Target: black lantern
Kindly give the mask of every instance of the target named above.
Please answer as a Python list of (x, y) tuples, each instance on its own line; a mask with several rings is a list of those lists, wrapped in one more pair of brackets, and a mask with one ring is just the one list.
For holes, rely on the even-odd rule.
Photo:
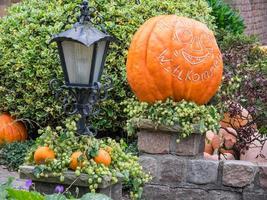
[[(56, 88), (58, 80), (52, 80), (50, 84), (51, 88), (56, 91), (57, 94), (61, 93), (64, 89), (69, 89), (69, 94), (63, 100), (64, 107), (68, 114), (81, 114), (82, 118), (78, 123), (78, 134), (84, 134), (95, 135), (96, 131), (91, 127), (86, 126), (86, 121), (88, 116), (97, 113), (96, 105), (98, 101), (106, 98), (107, 90), (111, 88), (112, 82), (111, 80), (102, 86), (99, 82), (103, 71), (104, 66), (109, 45), (113, 38), (109, 35), (100, 31), (93, 26), (93, 22), (91, 20), (91, 15), (95, 12), (94, 8), (88, 6), (88, 1), (85, 1), (79, 6), (81, 14), (79, 17), (77, 22), (72, 29), (65, 31), (54, 36), (51, 42), (57, 42), (59, 54), (64, 75), (65, 84), (58, 88)], [(67, 110), (71, 107), (71, 111)], [(70, 95), (72, 98), (70, 101)]]

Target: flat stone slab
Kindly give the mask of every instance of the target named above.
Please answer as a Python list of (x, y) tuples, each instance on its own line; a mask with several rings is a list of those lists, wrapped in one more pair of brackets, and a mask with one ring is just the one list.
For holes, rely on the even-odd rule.
[[(170, 127), (162, 125), (157, 126), (150, 120), (141, 120), (137, 122), (137, 127), (141, 130), (138, 134), (138, 149), (141, 153), (158, 154), (173, 154), (181, 156), (187, 156), (192, 157), (199, 158), (203, 157), (204, 148), (205, 144), (205, 137), (196, 131), (195, 133), (184, 139), (179, 139), (179, 132), (181, 132), (181, 128), (178, 125)], [(177, 143), (178, 138), (180, 142)]]
[[(62, 183), (59, 181), (59, 177), (53, 177), (52, 174), (47, 177), (48, 178), (43, 177), (37, 178), (34, 176), (34, 166), (20, 166), (20, 172), (19, 174), (21, 179), (30, 179), (34, 181), (40, 182), (53, 183)], [(76, 176), (74, 171), (69, 170), (64, 173), (63, 172), (64, 178), (64, 184), (71, 184), (75, 186), (79, 186), (86, 187), (88, 186), (88, 181), (89, 177), (87, 174), (81, 173), (82, 174), (78, 177)], [(105, 188), (111, 185), (111, 178), (107, 176), (103, 178), (104, 182), (100, 184), (99, 183), (99, 188)], [(75, 182), (73, 181), (76, 180)]]
[(194, 134), (185, 139), (181, 139), (179, 143), (175, 142), (178, 138), (178, 134), (177, 133), (167, 132), (155, 131), (145, 130), (141, 130), (138, 134), (138, 149), (141, 153), (158, 154), (173, 154), (181, 156), (189, 156), (199, 158), (203, 157), (204, 148), (205, 140), (204, 136), (198, 134)]
[(223, 175), (222, 180), (224, 185), (228, 186), (237, 187), (244, 187), (252, 183), (252, 180), (253, 182), (258, 169), (253, 163), (244, 161), (225, 161), (223, 167)]
[(259, 164), (259, 182), (261, 187), (266, 189), (267, 191), (267, 162), (265, 165), (261, 164), (260, 166)]
[[(34, 175), (34, 166), (20, 166), (20, 172), (19, 174), (21, 179), (31, 179), (35, 184), (35, 190), (43, 193), (50, 194), (54, 193), (54, 190), (57, 185), (62, 185), (66, 188), (70, 186), (71, 186), (70, 191), (73, 194), (75, 194), (78, 187), (79, 195), (80, 197), (84, 194), (89, 192), (89, 186), (88, 181), (89, 177), (88, 175), (83, 173), (78, 177), (76, 176), (74, 171), (69, 170), (63, 173), (64, 178), (64, 182), (60, 182), (59, 177), (53, 177), (52, 174), (47, 177), (36, 178)], [(118, 200), (122, 199), (122, 186), (120, 178), (118, 177), (119, 181), (115, 184), (111, 183), (111, 177), (106, 176), (101, 179), (105, 180), (100, 184), (99, 185), (97, 192), (104, 194), (105, 194), (113, 199)]]
[(204, 184), (215, 183), (217, 182), (218, 170), (219, 163), (218, 161), (200, 160), (190, 160), (188, 165), (187, 174), (187, 180), (189, 183), (200, 184)]
[(242, 195), (238, 193), (234, 192), (225, 191), (219, 190), (212, 190), (214, 191), (209, 191), (208, 200), (242, 200)]

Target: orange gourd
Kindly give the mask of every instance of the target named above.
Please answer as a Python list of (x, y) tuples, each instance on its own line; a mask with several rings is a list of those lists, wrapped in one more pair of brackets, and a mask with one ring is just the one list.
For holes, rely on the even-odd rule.
[(77, 170), (75, 169), (79, 166), (82, 167), (82, 161), (83, 163), (82, 159), (81, 161), (79, 160), (80, 156), (84, 157), (82, 152), (78, 151), (74, 152), (71, 156), (70, 167), (69, 165), (70, 169), (75, 170)]
[(53, 160), (55, 158), (55, 154), (53, 150), (52, 150), (48, 147), (38, 147), (34, 154), (34, 160), (36, 164), (43, 164), (47, 161), (49, 160)]
[(104, 164), (105, 166), (109, 166), (111, 162), (111, 158), (109, 154), (106, 150), (102, 149), (99, 149), (98, 154), (95, 158), (94, 156), (94, 161), (99, 164)]
[(23, 123), (21, 122), (15, 121), (15, 119), (11, 117), (12, 116), (6, 113), (1, 115), (0, 116), (0, 145), (6, 143), (11, 143), (17, 141), (23, 141), (27, 139), (27, 131)]
[(133, 91), (140, 101), (152, 103), (158, 100), (165, 100), (169, 98), (179, 101), (183, 99), (201, 104), (207, 103), (215, 94), (221, 82), (222, 78), (223, 68), (222, 57), (214, 36), (213, 32), (207, 28), (204, 24), (195, 20), (183, 17), (178, 17), (175, 15), (162, 15), (150, 19), (143, 25), (139, 29), (134, 36), (128, 53), (127, 66), (127, 79)]

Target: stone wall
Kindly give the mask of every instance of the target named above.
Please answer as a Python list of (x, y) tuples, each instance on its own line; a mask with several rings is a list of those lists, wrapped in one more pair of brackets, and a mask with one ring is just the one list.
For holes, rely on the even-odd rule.
[(157, 126), (157, 130), (153, 129), (151, 125), (140, 123), (138, 137), (138, 147), (140, 154), (140, 163), (145, 171), (149, 172), (153, 178), (144, 188), (143, 198), (146, 200), (232, 200), (267, 200), (267, 163), (263, 164), (256, 164), (249, 162), (233, 160), (217, 161), (203, 160), (204, 142), (204, 137), (199, 134), (194, 134), (188, 138), (177, 143), (175, 142), (180, 128), (166, 130), (168, 129)]
[(267, 44), (267, 0), (225, 0), (225, 2), (229, 3), (232, 7), (240, 11), (241, 16), (244, 18), (246, 26), (246, 33), (249, 34), (255, 34), (259, 36), (263, 44)]
[(0, 17), (4, 16), (6, 13), (6, 8), (12, 4), (13, 3), (17, 3), (21, 1), (22, 0), (0, 0)]
[(263, 165), (257, 165), (250, 162), (238, 161), (212, 161), (201, 159), (186, 159), (182, 157), (173, 155), (159, 155), (143, 154), (140, 158), (140, 162), (145, 170), (151, 173), (153, 180), (145, 186), (143, 195), (145, 200), (179, 200), (249, 200), (267, 200), (267, 164)]

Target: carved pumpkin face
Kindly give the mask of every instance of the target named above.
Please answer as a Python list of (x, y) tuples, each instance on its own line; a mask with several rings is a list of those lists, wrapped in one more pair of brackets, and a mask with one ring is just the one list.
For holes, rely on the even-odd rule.
[(127, 76), (129, 84), (139, 100), (152, 103), (157, 100), (164, 100), (170, 97), (177, 101), (184, 99), (188, 101), (193, 101), (199, 104), (207, 103), (217, 90), (221, 82), (223, 69), (221, 54), (213, 34), (203, 23), (183, 17), (178, 17), (173, 15), (155, 17), (149, 20), (143, 25), (140, 28), (134, 36), (129, 51), (127, 65)]

